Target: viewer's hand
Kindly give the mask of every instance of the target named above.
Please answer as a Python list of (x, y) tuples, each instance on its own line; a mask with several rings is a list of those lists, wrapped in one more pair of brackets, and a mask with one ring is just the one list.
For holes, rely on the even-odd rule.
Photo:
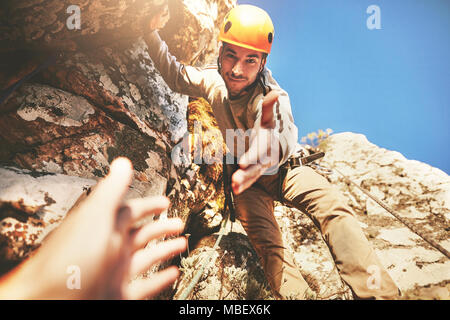
[(275, 126), (273, 111), (274, 104), (278, 101), (279, 93), (275, 91), (271, 91), (265, 96), (263, 101), (261, 122), (256, 131), (255, 135), (250, 142), (250, 145), (247, 151), (239, 160), (239, 169), (232, 175), (232, 189), (235, 194), (239, 194), (251, 186), (263, 174), (270, 168), (273, 168), (278, 165), (280, 156), (279, 151), (279, 141), (273, 129)]
[[(186, 238), (178, 238), (158, 243), (150, 248), (144, 249), (145, 245), (151, 240), (180, 233), (184, 227), (180, 219), (170, 219), (149, 224), (137, 229), (133, 228), (137, 221), (148, 215), (159, 214), (168, 207), (169, 201), (164, 197), (134, 199), (122, 204), (122, 200), (128, 189), (133, 173), (130, 161), (125, 158), (117, 158), (111, 165), (109, 174), (96, 186), (88, 197), (71, 211), (62, 223), (44, 242), (34, 255), (6, 276), (4, 282), (0, 281), (0, 298), (13, 299), (141, 299), (155, 295), (177, 279), (179, 272), (175, 265), (153, 275), (148, 279), (139, 279), (130, 284), (130, 280), (153, 265), (185, 250), (187, 245)], [(70, 276), (74, 269), (79, 271), (80, 289), (70, 289)]]
[(170, 17), (169, 6), (166, 4), (164, 5), (163, 5), (159, 12), (157, 12), (155, 16), (151, 19), (149, 25), (150, 31), (158, 30), (163, 29), (166, 24), (169, 21)]

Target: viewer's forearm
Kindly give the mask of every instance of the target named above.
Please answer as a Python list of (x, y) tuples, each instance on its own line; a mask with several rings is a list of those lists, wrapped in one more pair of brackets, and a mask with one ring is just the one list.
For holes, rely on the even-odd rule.
[(0, 300), (23, 300), (32, 299), (32, 292), (34, 291), (35, 281), (34, 281), (26, 276), (28, 268), (27, 264), (28, 263), (24, 262), (18, 266), (5, 275), (0, 279)]

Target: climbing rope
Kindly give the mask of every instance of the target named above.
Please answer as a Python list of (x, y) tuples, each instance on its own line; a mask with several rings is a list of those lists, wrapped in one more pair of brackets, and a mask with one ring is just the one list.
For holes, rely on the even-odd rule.
[(345, 180), (355, 186), (374, 201), (392, 215), (414, 233), (443, 254), (450, 259), (450, 252), (443, 247), (435, 241), (424, 234), (419, 230), (412, 224), (405, 220), (401, 217), (391, 208), (382, 201), (354, 182), (337, 169), (330, 166), (332, 170), (327, 169), (332, 172), (333, 170), (340, 174)]
[(201, 277), (205, 269), (211, 264), (212, 260), (212, 256), (215, 251), (220, 243), (222, 238), (225, 233), (225, 230), (228, 220), (230, 220), (230, 216), (228, 213), (227, 218), (223, 219), (219, 233), (219, 236), (209, 254), (202, 260), (200, 269), (196, 273), (186, 289), (182, 293), (176, 300), (186, 300), (189, 296), (194, 288), (197, 284)]
[[(309, 162), (309, 165), (316, 168), (324, 174), (331, 174), (334, 170), (338, 173), (349, 183), (355, 186), (403, 224), (414, 233), (443, 254), (448, 258), (450, 258), (450, 253), (438, 243), (424, 234), (412, 224), (406, 221), (382, 201), (363, 188), (358, 185), (336, 168), (330, 166), (331, 170), (322, 166), (312, 162), (313, 161), (324, 156), (324, 152), (319, 154), (315, 155), (314, 154), (306, 158), (310, 161), (306, 161), (299, 165), (304, 165)], [(217, 248), (225, 232), (224, 232), (232, 211), (230, 206), (230, 211), (226, 218), (222, 222), (218, 237), (213, 247), (207, 257), (202, 260), (201, 267), (196, 273), (186, 289), (182, 293), (177, 300), (185, 300), (189, 296), (201, 277), (204, 271), (212, 263), (212, 255)], [(225, 210), (228, 208), (225, 205)]]

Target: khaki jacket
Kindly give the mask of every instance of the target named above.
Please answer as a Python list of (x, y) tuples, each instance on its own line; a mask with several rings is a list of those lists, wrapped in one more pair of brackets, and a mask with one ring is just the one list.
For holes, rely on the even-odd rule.
[[(230, 133), (226, 129), (247, 131), (249, 129), (255, 129), (260, 125), (262, 113), (262, 104), (264, 95), (262, 86), (257, 84), (249, 93), (236, 100), (230, 100), (225, 84), (216, 68), (201, 68), (185, 65), (177, 61), (175, 57), (169, 53), (167, 45), (159, 36), (158, 32), (155, 31), (146, 36), (149, 54), (156, 67), (167, 84), (173, 91), (193, 97), (203, 97), (210, 103), (215, 117), (228, 148), (237, 159), (248, 149), (248, 139), (244, 142), (245, 150), (238, 148), (239, 142), (234, 145), (234, 138), (230, 138)], [(278, 135), (281, 148), (280, 166), (296, 151), (298, 136), (298, 130), (294, 122), (288, 95), (273, 78), (271, 73), (266, 67), (263, 71), (267, 92), (274, 89), (281, 92), (278, 102), (274, 106), (275, 131)]]

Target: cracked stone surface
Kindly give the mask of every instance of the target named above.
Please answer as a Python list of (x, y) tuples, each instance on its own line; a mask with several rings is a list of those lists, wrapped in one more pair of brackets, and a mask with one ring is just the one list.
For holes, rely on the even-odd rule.
[[(11, 1), (0, 7), (0, 16), (5, 23), (0, 36), (0, 58), (12, 62), (7, 68), (0, 70), (0, 89), (5, 89), (28, 74), (49, 58), (49, 50), (57, 50), (63, 53), (53, 63), (16, 89), (0, 107), (0, 164), (14, 170), (23, 170), (25, 176), (52, 175), (83, 179), (95, 182), (106, 174), (113, 159), (119, 156), (126, 156), (133, 162), (134, 176), (127, 198), (166, 194), (172, 202), (167, 216), (177, 216), (186, 220), (191, 212), (198, 214), (217, 193), (215, 188), (220, 188), (221, 167), (190, 164), (187, 168), (176, 165), (172, 160), (171, 149), (188, 134), (188, 117), (194, 113), (188, 111), (188, 97), (171, 91), (153, 65), (141, 36), (147, 31), (143, 26), (164, 2), (160, 0), (144, 1), (45, 1), (25, 0), (20, 2)], [(216, 37), (219, 21), (236, 1), (209, 1), (199, 2), (171, 0), (169, 6), (180, 6), (184, 23), (168, 33), (173, 37), (161, 36), (171, 47), (180, 46), (185, 50), (178, 60), (201, 63), (211, 59), (217, 44)], [(22, 259), (35, 249), (46, 232), (39, 229), (39, 238), (34, 242), (17, 240), (14, 233), (6, 232), (16, 224), (3, 220), (13, 206), (16, 216), (26, 216), (31, 207), (27, 201), (24, 205), (20, 199), (41, 199), (41, 193), (17, 189), (16, 201), (0, 200), (0, 224), (5, 221), (0, 248), (4, 262)], [(82, 27), (80, 31), (67, 30), (64, 26), (67, 16), (64, 9), (73, 4), (79, 5), (82, 13)], [(31, 233), (24, 232), (23, 237), (30, 238), (36, 233), (31, 223), (51, 224), (37, 214), (23, 223)], [(73, 193), (64, 199), (60, 197), (54, 201), (73, 205), (81, 193)], [(56, 206), (55, 213), (59, 218), (51, 220), (57, 226), (67, 212)], [(189, 33), (198, 30), (194, 26), (201, 26), (202, 42), (196, 42), (189, 40), (197, 35)], [(23, 54), (22, 49), (32, 50), (32, 54)], [(45, 209), (37, 206), (31, 212)], [(27, 181), (19, 178), (19, 184)]]
[[(22, 1), (9, 1), (5, 4), (0, 12), (0, 16), (3, 23), (0, 39), (3, 48), (13, 47), (26, 48), (45, 51), (50, 49), (70, 52), (93, 49), (113, 43), (118, 42), (127, 44), (143, 35), (147, 31), (145, 27), (149, 20), (165, 1), (159, 0), (135, 0), (131, 1), (113, 0), (24, 0)], [(216, 40), (218, 33), (218, 28), (227, 12), (236, 4), (236, 0), (169, 0), (172, 19), (163, 31), (163, 36), (167, 39), (169, 46), (173, 52), (180, 60), (191, 64), (198, 63), (205, 63), (213, 58), (210, 56), (217, 52)], [(81, 24), (79, 30), (68, 27), (74, 22), (74, 10), (69, 8), (74, 5), (79, 8)], [(16, 46), (7, 46), (12, 42)]]
[[(414, 160), (408, 160), (398, 152), (384, 149), (370, 143), (364, 135), (346, 132), (330, 136), (321, 146), (327, 154), (319, 164), (331, 169), (336, 168), (346, 176), (389, 206), (403, 219), (411, 224), (422, 233), (449, 251), (450, 247), (450, 177), (444, 172), (427, 164)], [(448, 298), (450, 278), (450, 260), (411, 230), (353, 185), (349, 183), (336, 171), (326, 177), (344, 193), (362, 225), (363, 230), (390, 275), (407, 297)]]
[(18, 262), (28, 256), (30, 252), (36, 249), (47, 234), (61, 223), (68, 211), (82, 193), (90, 187), (96, 184), (96, 180), (57, 174), (35, 172), (27, 170), (0, 166), (0, 264), (6, 261)]
[[(327, 155), (319, 164), (330, 169), (336, 168), (394, 208), (403, 217), (424, 231), (437, 242), (449, 250), (449, 231), (448, 224), (450, 185), (449, 176), (440, 170), (420, 162), (404, 158), (400, 153), (381, 148), (369, 142), (364, 135), (352, 133), (333, 134), (321, 146)], [(450, 260), (430, 245), (354, 186), (348, 183), (336, 172), (325, 177), (340, 189), (355, 212), (360, 225), (383, 265), (401, 290), (403, 299), (449, 299), (450, 279)], [(328, 248), (316, 226), (306, 215), (298, 210), (283, 206), (276, 202), (274, 213), (281, 230), (285, 245), (292, 254), (296, 263), (305, 279), (316, 294), (315, 299), (353, 299), (350, 289), (340, 278)], [(246, 299), (245, 290), (240, 289), (246, 284), (253, 283), (247, 287), (253, 292), (252, 299), (272, 299), (267, 283), (264, 278), (252, 277), (262, 272), (258, 259), (254, 257), (237, 266), (232, 274), (241, 281), (236, 290), (226, 289), (227, 285), (217, 276), (225, 272), (229, 266), (219, 258), (228, 254), (220, 245), (214, 254), (215, 260), (206, 271), (210, 276), (201, 279), (191, 298), (195, 299), (220, 298), (232, 296), (232, 299)], [(217, 235), (206, 237), (191, 253), (185, 260), (186, 265), (200, 263), (202, 255), (212, 248)], [(235, 243), (232, 254), (239, 256), (251, 246), (239, 222), (233, 224), (233, 235), (240, 234), (241, 240)], [(179, 295), (192, 275), (192, 271), (188, 270), (182, 277), (175, 294)], [(231, 231), (229, 225), (224, 234)]]

